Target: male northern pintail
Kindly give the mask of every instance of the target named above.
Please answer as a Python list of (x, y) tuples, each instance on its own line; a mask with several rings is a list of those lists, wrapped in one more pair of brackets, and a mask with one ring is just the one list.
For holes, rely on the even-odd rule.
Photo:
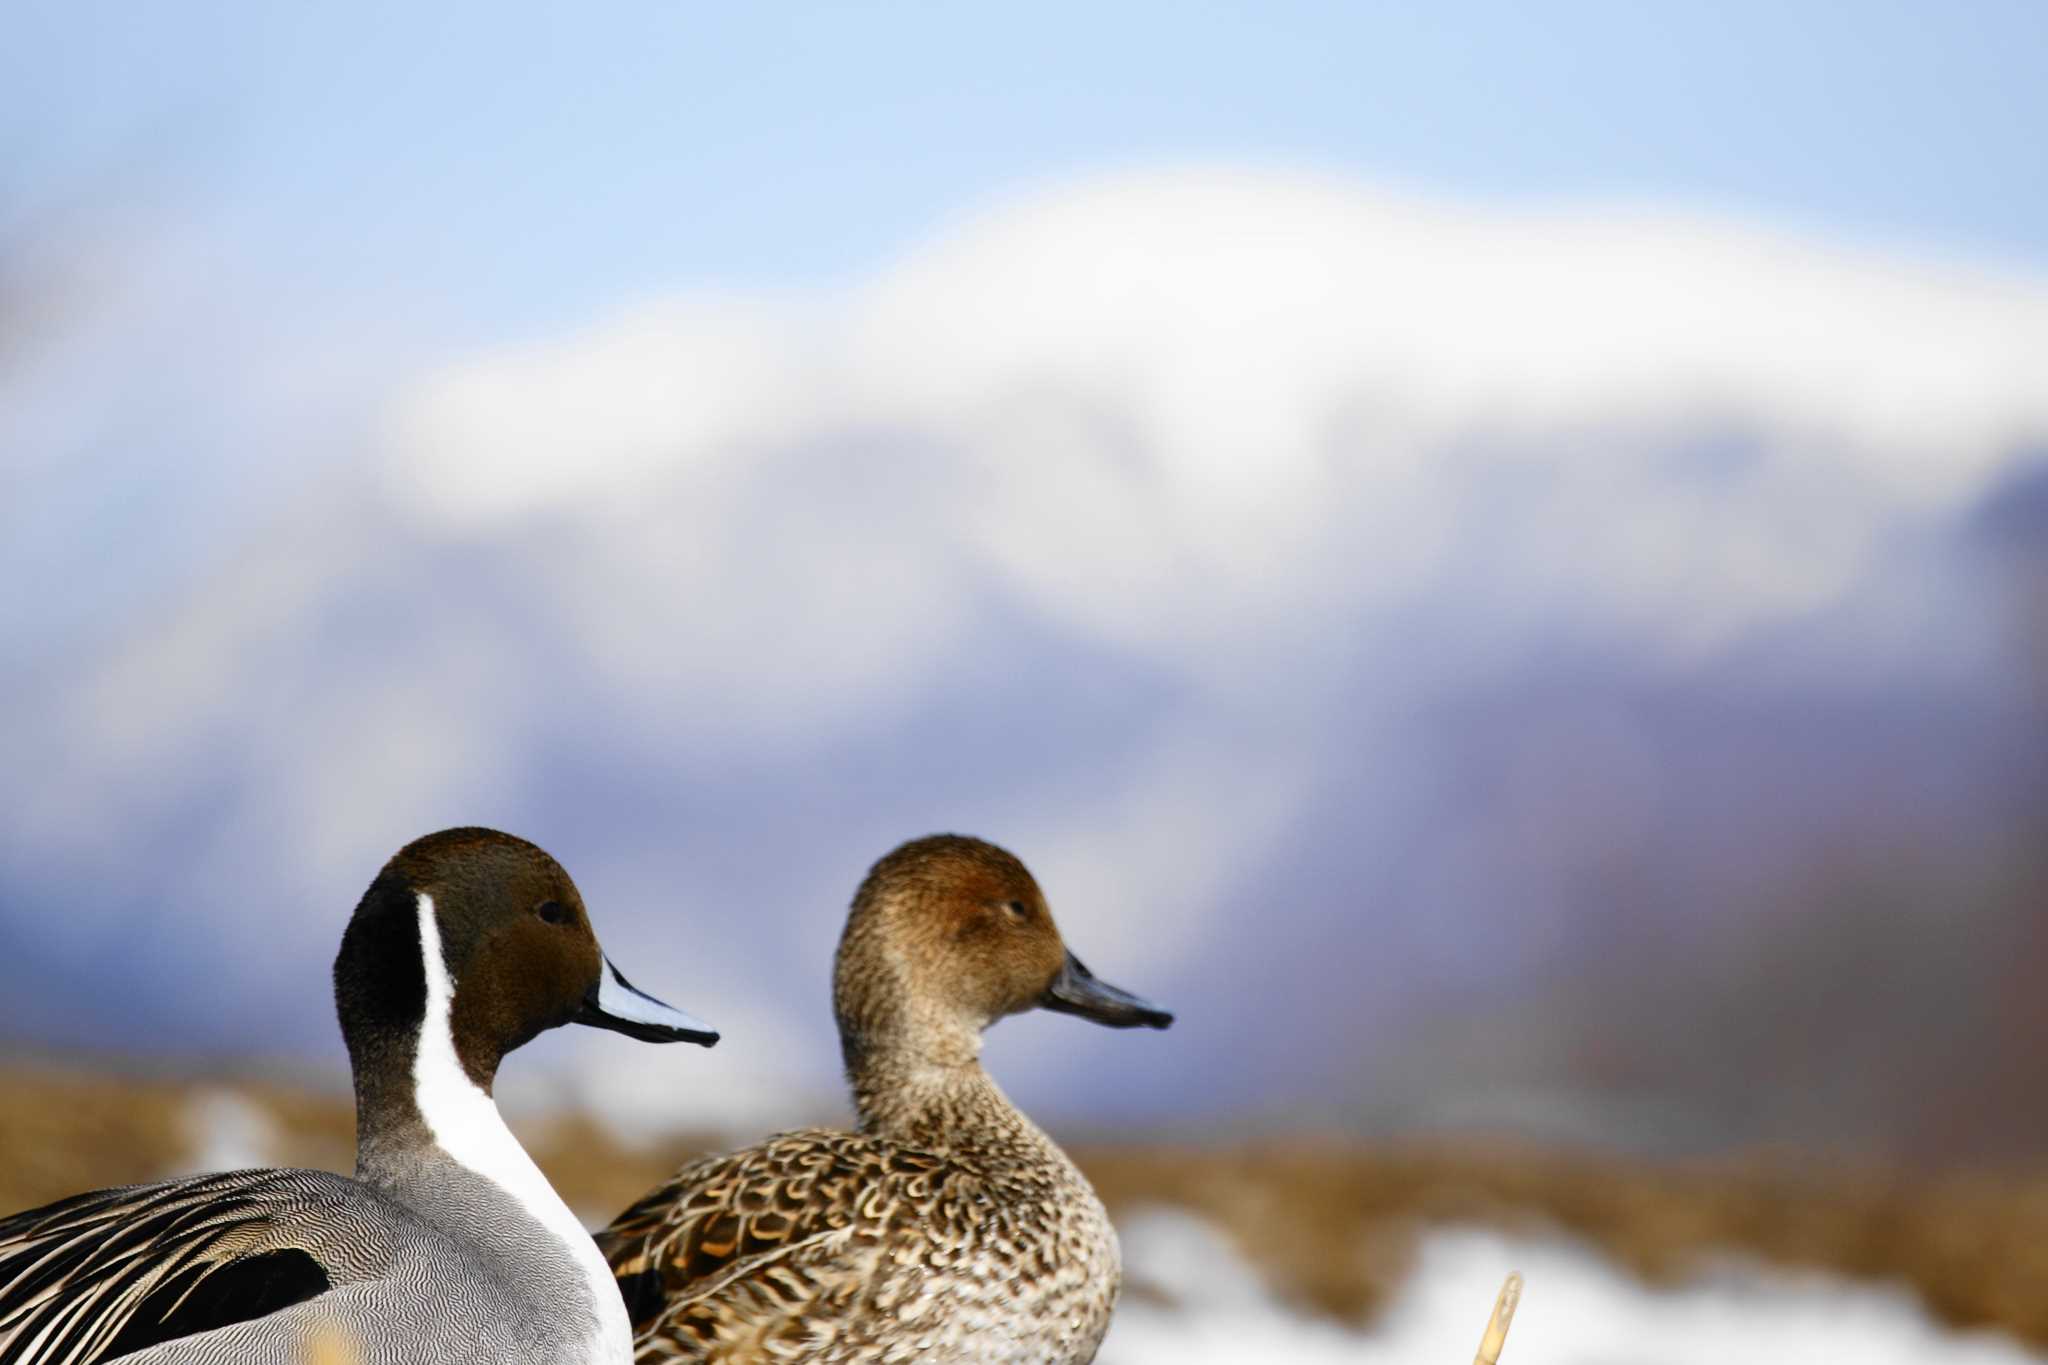
[(933, 1362), (948, 1365), (1077, 1365), (1092, 1360), (1109, 1321), (1121, 1278), (1117, 1239), (1101, 1202), (1065, 1154), (1006, 1098), (979, 1063), (983, 1030), (1001, 1017), (1042, 1006), (1117, 1027), (1168, 1027), (1173, 1016), (1098, 980), (1066, 949), (1035, 880), (1014, 855), (978, 839), (943, 834), (905, 844), (876, 864), (855, 896), (837, 954), (833, 1002), (860, 1125), (858, 1132), (804, 1130), (688, 1166), (598, 1234), (633, 1316), (639, 1362)]
[(0, 1362), (75, 1365), (118, 1358), (155, 1365), (276, 1365), (307, 1360), (312, 1342), (341, 1340), (357, 1365), (629, 1362), (632, 1336), (615, 1283), (592, 1241), (502, 1121), (490, 1092), (500, 1059), (544, 1030), (573, 1022), (618, 1030), (643, 1041), (715, 1043), (709, 1027), (633, 988), (601, 952), (577, 889), (555, 860), (532, 844), (491, 830), (456, 828), (412, 842), (383, 868), (354, 911), (333, 969), (336, 1005), (353, 1068), (359, 1143), (354, 1180), (316, 1170), (248, 1170), (89, 1193), (0, 1221)]

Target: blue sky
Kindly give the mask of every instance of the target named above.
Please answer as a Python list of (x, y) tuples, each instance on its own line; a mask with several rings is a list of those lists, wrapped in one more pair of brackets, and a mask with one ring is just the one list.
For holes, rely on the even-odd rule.
[[(1148, 1048), (1039, 1021), (1003, 1032), (1019, 1095), (1082, 1110), (1298, 1105), (1361, 1094), (1367, 1035), (1402, 1057), (1430, 1010), (1508, 981), (1540, 1003), (1516, 1031), (1569, 1060), (1574, 1016), (1539, 995), (1603, 967), (1611, 914), (1643, 918), (1642, 949), (1747, 951), (1823, 845), (1926, 846), (2008, 808), (1998, 764), (2034, 723), (1968, 528), (2048, 450), (2047, 13), (2032, 5), (792, 7), (15, 6), (1, 71), (0, 580), (30, 588), (0, 597), (0, 770), (35, 773), (0, 824), (0, 999), (62, 1001), (88, 986), (117, 1012), (0, 1020), (6, 1041), (336, 1050), (321, 997), (338, 915), (400, 841), (447, 823), (500, 823), (562, 855), (636, 975), (727, 1026), (734, 1043), (691, 1074), (830, 1089), (821, 989), (826, 946), (857, 874), (895, 840), (950, 826), (1008, 841), (1043, 874), (1090, 965), (1186, 1012)], [(646, 1092), (636, 1059), (613, 1059), (608, 1104)]]
[[(0, 567), (67, 584), (69, 592), (0, 613), (10, 633), (84, 629), (131, 598), (127, 582), (107, 583), (103, 537), (124, 536), (146, 579), (204, 558), (224, 516), (253, 515), (338, 457), (345, 442), (271, 430), (225, 377), (289, 354), (301, 385), (371, 392), (445, 348), (548, 335), (677, 289), (803, 289), (858, 278), (993, 200), (1081, 173), (1189, 160), (1302, 165), (1389, 188), (1487, 201), (1654, 206), (1790, 225), (1842, 240), (1956, 259), (2048, 267), (2048, 95), (2039, 76), (2048, 18), (2039, 5), (1878, 3), (964, 6), (75, 4), (16, 0), (0, 68), (0, 239), (30, 242), (28, 275), (59, 280), (61, 319), (33, 397), (103, 414), (119, 406), (129, 429), (74, 434), (62, 488), (13, 466), (10, 481), (57, 514), (10, 525)], [(365, 405), (347, 400), (318, 424), (329, 438)]]
[(2048, 13), (2018, 4), (1635, 4), (874, 6), (176, 5), (15, 4), (0, 85), (13, 188), (30, 196), (161, 156), (182, 210), (209, 218), (221, 249), (251, 254), (297, 288), (353, 291), (415, 279), (421, 316), (459, 328), (559, 321), (652, 285), (830, 279), (875, 262), (968, 203), (1072, 170), (1189, 156), (1300, 160), (1418, 189), (1514, 198), (1647, 200), (1822, 226), (1868, 240), (2038, 263), (2048, 260), (2048, 97), (2039, 78)]

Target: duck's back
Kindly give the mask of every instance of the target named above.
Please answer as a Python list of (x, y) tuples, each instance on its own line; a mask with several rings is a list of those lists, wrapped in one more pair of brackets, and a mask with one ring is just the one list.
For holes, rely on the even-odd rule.
[(689, 1165), (598, 1235), (634, 1321), (639, 1362), (815, 1362), (820, 1365), (907, 1360), (964, 1365), (1079, 1365), (1093, 1358), (1113, 1307), (1119, 1276), (1116, 1242), (1106, 1214), (1085, 1181), (1048, 1140), (1031, 1128), (1011, 1142), (927, 1147), (868, 1134), (810, 1130), (781, 1135), (756, 1147)]
[(417, 1360), (421, 1343), (433, 1345), (441, 1362), (498, 1360), (520, 1329), (503, 1285), (468, 1249), (371, 1186), (326, 1171), (246, 1170), (91, 1192), (0, 1220), (0, 1365), (85, 1365), (118, 1358), (164, 1365), (302, 1361), (309, 1340), (340, 1339), (360, 1365)]

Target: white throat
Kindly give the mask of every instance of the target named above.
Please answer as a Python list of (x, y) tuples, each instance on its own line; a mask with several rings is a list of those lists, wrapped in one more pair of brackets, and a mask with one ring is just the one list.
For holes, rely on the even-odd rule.
[(586, 1279), (595, 1316), (595, 1336), (588, 1359), (608, 1365), (631, 1365), (632, 1331), (614, 1277), (588, 1231), (578, 1221), (506, 1125), (493, 1100), (464, 1071), (454, 1045), (452, 1026), (454, 987), (447, 970), (433, 899), (424, 892), (417, 894), (419, 933), (426, 986), (426, 1002), (414, 1058), (413, 1075), (416, 1107), (436, 1144), (451, 1158), (502, 1189), (563, 1246)]

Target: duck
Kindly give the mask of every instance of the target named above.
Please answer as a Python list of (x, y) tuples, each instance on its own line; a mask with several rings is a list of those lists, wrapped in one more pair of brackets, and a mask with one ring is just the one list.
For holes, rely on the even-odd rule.
[(632, 1358), (631, 1331), (615, 1281), (588, 1234), (503, 1122), (491, 1092), (502, 1058), (546, 1030), (573, 1023), (618, 1031), (642, 1042), (715, 1044), (712, 1027), (634, 987), (600, 947), (578, 888), (553, 857), (526, 840), (486, 828), (456, 828), (415, 839), (385, 863), (349, 918), (333, 970), (334, 1002), (352, 1066), (358, 1143), (353, 1177), (304, 1169), (249, 1169), (90, 1192), (0, 1219), (0, 1364), (83, 1365), (117, 1359), (149, 1365), (282, 1365), (339, 1352), (357, 1365), (497, 1365), (505, 1361), (622, 1365)]
[(1173, 1015), (1097, 977), (1067, 948), (1038, 884), (1017, 856), (980, 838), (944, 833), (904, 843), (874, 864), (853, 899), (834, 960), (833, 1005), (858, 1127), (851, 1131), (804, 1129), (686, 1166), (596, 1234), (633, 1319), (640, 1365), (680, 1363), (854, 1365), (915, 1360), (933, 1365), (1084, 1365), (1095, 1357), (1117, 1298), (1121, 1273), (1117, 1236), (1102, 1202), (1066, 1153), (1007, 1098), (980, 1063), (984, 1031), (1000, 1019), (1036, 1008), (1068, 1013), (1114, 1028), (1168, 1028)]

